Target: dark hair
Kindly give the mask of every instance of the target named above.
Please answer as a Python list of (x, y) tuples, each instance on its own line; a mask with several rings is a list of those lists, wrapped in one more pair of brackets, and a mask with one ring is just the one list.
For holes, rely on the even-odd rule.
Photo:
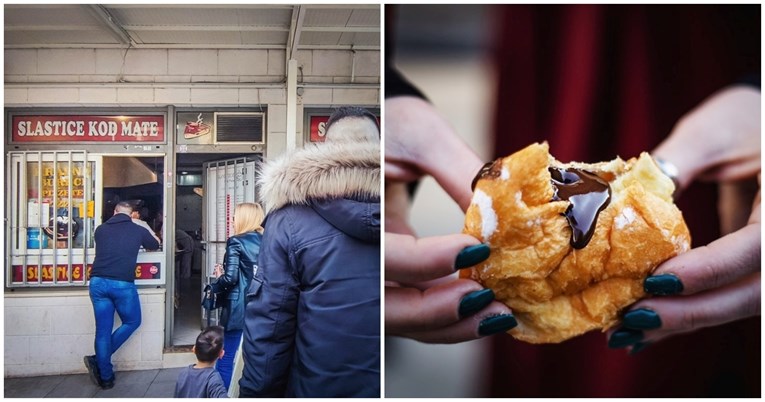
[(368, 110), (364, 108), (358, 107), (341, 107), (332, 113), (327, 121), (325, 125), (325, 132), (328, 131), (332, 124), (338, 121), (348, 117), (364, 117), (370, 119), (376, 126), (379, 133), (380, 127), (377, 117)]
[(224, 333), (223, 327), (219, 326), (211, 326), (204, 329), (197, 338), (195, 344), (195, 355), (199, 361), (209, 363), (215, 361), (219, 356), (220, 352), (223, 347)]

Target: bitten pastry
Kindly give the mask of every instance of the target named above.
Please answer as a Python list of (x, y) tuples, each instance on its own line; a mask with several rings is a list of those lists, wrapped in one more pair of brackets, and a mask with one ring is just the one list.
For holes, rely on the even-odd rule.
[(494, 291), (497, 299), (510, 307), (520, 324), (508, 332), (516, 338), (531, 343), (557, 343), (594, 329), (607, 329), (618, 323), (621, 310), (645, 296), (642, 282), (660, 263), (690, 248), (690, 235), (681, 213), (673, 202), (674, 183), (663, 174), (649, 154), (644, 153), (627, 161), (620, 159), (594, 164), (575, 163), (563, 164), (550, 155), (547, 143), (532, 145), (508, 157), (499, 159), (483, 168), (474, 182), (474, 195), (467, 211), (464, 232), (488, 243), (492, 253), (487, 260), (473, 268), (461, 271), (461, 276), (476, 280)]

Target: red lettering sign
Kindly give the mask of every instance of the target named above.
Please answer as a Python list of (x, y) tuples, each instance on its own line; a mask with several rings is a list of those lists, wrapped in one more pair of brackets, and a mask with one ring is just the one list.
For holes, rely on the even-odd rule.
[(324, 142), (326, 133), (325, 128), (326, 123), (330, 116), (310, 116), (310, 142)]
[(17, 115), (12, 117), (12, 141), (25, 143), (38, 142), (165, 142), (165, 125), (164, 116), (93, 116), (71, 115), (47, 115), (33, 116)]
[[(38, 277), (42, 277), (42, 283), (52, 283), (55, 275), (57, 281), (69, 282), (69, 276), (68, 265), (59, 264), (54, 271), (52, 264), (45, 264), (41, 266), (35, 265), (28, 265), (25, 272), (23, 265), (14, 265), (12, 268), (12, 279), (14, 283), (22, 283), (25, 275), (27, 282), (38, 282)], [(83, 264), (76, 264), (72, 266), (72, 281), (83, 281)], [(88, 269), (88, 273), (92, 266), (90, 263)]]
[[(42, 265), (28, 265), (25, 270), (23, 265), (16, 265), (12, 266), (12, 279), (13, 283), (23, 283), (25, 275), (27, 282), (32, 283), (38, 282), (38, 277), (42, 277), (42, 283), (52, 283), (54, 275), (57, 281), (62, 282), (69, 282), (69, 273), (67, 265), (58, 265), (54, 271), (52, 264)], [(135, 280), (150, 279), (159, 279), (161, 276), (160, 263), (155, 262), (149, 263), (137, 263), (135, 271)], [(74, 264), (72, 267), (72, 280), (76, 282), (83, 279), (83, 264)], [(88, 280), (92, 268), (92, 264), (88, 264), (87, 272)]]

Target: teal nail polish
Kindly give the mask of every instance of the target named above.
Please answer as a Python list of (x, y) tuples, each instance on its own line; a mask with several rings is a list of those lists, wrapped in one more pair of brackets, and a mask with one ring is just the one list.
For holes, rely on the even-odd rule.
[(644, 280), (644, 289), (646, 293), (657, 295), (673, 295), (681, 293), (683, 290), (682, 282), (676, 276), (668, 274), (663, 274), (649, 277)]
[(490, 289), (484, 289), (472, 292), (464, 296), (460, 302), (459, 307), (459, 314), (460, 318), (472, 315), (489, 305), (495, 298), (494, 292)]
[(624, 348), (639, 342), (639, 341), (643, 339), (643, 332), (638, 330), (624, 329), (620, 329), (614, 332), (608, 341), (608, 348)]
[(645, 349), (652, 344), (648, 342), (639, 342), (635, 344), (634, 344), (632, 348), (628, 353), (630, 355), (634, 355), (640, 352)]
[(478, 332), (480, 336), (486, 336), (510, 330), (518, 325), (517, 321), (513, 315), (509, 314), (503, 314), (487, 318), (481, 321), (478, 328)]
[(456, 258), (455, 265), (455, 269), (460, 269), (473, 266), (489, 258), (490, 250), (487, 244), (479, 244), (477, 245), (469, 246), (460, 251)]
[(629, 312), (624, 315), (622, 325), (627, 328), (645, 330), (660, 328), (662, 324), (660, 317), (656, 312), (646, 309), (637, 309)]

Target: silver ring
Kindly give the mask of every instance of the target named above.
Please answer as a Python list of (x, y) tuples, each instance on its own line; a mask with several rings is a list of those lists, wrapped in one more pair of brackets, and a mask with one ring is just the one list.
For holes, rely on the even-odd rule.
[(673, 193), (673, 198), (677, 199), (680, 193), (679, 170), (675, 165), (670, 162), (663, 159), (656, 157), (652, 157), (661, 171), (668, 177), (672, 180), (675, 186), (675, 189)]

